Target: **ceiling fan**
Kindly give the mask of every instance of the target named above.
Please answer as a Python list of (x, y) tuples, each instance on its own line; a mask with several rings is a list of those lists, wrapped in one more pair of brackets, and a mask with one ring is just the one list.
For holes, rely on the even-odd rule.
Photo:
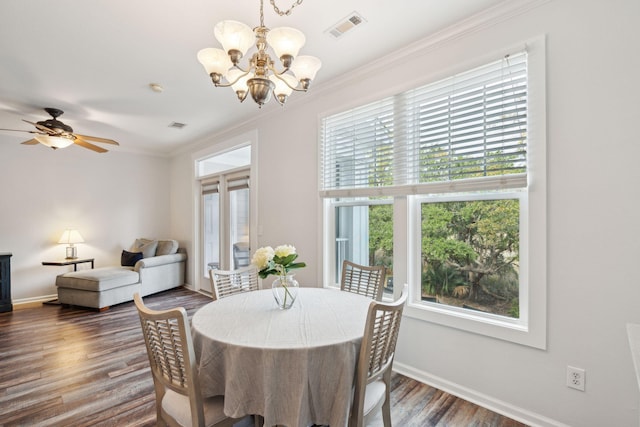
[(8, 131), (25, 132), (35, 134), (34, 138), (21, 143), (27, 145), (34, 145), (40, 143), (54, 149), (63, 148), (72, 144), (76, 144), (85, 148), (101, 153), (109, 151), (88, 141), (115, 145), (119, 145), (116, 141), (109, 139), (77, 134), (73, 132), (73, 128), (56, 119), (63, 114), (62, 110), (54, 108), (43, 108), (53, 118), (41, 121), (33, 122), (23, 119), (23, 121), (36, 127), (37, 131), (9, 129), (0, 129), (4, 131)]

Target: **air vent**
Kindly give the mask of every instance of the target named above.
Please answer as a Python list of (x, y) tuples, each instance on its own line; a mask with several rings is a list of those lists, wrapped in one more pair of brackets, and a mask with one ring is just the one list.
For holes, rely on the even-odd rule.
[(184, 123), (176, 122), (172, 122), (169, 126), (169, 127), (174, 128), (181, 129), (187, 125)]
[(350, 14), (328, 29), (326, 31), (335, 38), (340, 38), (348, 32), (352, 30), (356, 27), (366, 22), (362, 16), (358, 13), (354, 11)]

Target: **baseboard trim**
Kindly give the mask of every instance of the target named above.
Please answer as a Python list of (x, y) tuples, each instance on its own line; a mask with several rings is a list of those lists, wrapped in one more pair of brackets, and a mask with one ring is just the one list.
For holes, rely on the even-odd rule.
[(34, 308), (40, 306), (44, 303), (53, 300), (57, 299), (57, 294), (51, 294), (53, 295), (48, 295), (29, 298), (24, 298), (13, 300), (12, 302), (14, 310), (29, 308)]
[(525, 409), (510, 404), (461, 385), (416, 369), (410, 366), (394, 361), (393, 370), (401, 374), (431, 386), (505, 416), (533, 427), (570, 427), (565, 424)]

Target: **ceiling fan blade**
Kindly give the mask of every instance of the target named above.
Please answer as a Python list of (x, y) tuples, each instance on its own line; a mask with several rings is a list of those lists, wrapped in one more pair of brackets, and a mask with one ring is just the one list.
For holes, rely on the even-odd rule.
[(33, 145), (40, 144), (38, 143), (40, 142), (35, 139), (32, 139), (25, 141), (20, 144), (29, 145)]
[(27, 130), (22, 130), (10, 129), (0, 128), (0, 131), (11, 131), (18, 132), (33, 133), (40, 134), (40, 132), (33, 131)]
[(45, 134), (54, 136), (57, 135), (57, 132), (44, 126), (37, 123), (22, 119), (23, 121), (32, 125)]
[(73, 134), (77, 137), (87, 140), (104, 143), (116, 145), (119, 145), (119, 143), (113, 140), (109, 139), (91, 136), (77, 134)]
[(94, 151), (99, 153), (103, 153), (108, 151), (108, 150), (85, 141), (84, 141), (80, 135), (75, 135), (74, 143), (83, 147)]

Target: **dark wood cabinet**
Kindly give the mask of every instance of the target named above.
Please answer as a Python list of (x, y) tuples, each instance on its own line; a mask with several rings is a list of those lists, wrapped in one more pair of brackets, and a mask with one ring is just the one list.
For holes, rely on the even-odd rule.
[(11, 286), (11, 280), (10, 259), (12, 253), (0, 252), (0, 312), (7, 312), (12, 311)]

